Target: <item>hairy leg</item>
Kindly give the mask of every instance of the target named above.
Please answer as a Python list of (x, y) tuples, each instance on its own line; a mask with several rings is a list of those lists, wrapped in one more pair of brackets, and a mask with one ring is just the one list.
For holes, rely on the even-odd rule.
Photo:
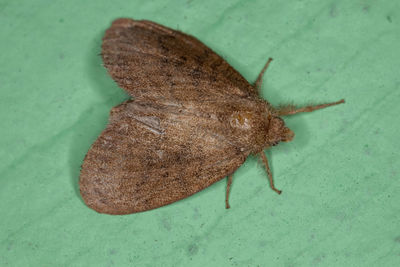
[(273, 59), (271, 58), (269, 58), (265, 65), (259, 74), (257, 79), (254, 84), (254, 86), (257, 90), (259, 94), (260, 94), (262, 82), (263, 76), (268, 67), (270, 63)]
[(230, 207), (229, 203), (229, 199), (230, 187), (232, 183), (233, 174), (232, 174), (228, 176), (228, 179), (226, 193), (226, 209), (229, 209)]
[(279, 194), (281, 194), (282, 191), (275, 188), (272, 175), (269, 167), (268, 160), (264, 152), (263, 151), (259, 153), (259, 155), (261, 158), (265, 166), (269, 180), (271, 189), (278, 193)]
[(298, 113), (305, 112), (311, 112), (316, 110), (325, 108), (331, 106), (340, 104), (345, 103), (344, 99), (338, 100), (340, 101), (329, 103), (316, 105), (312, 106), (313, 105), (298, 108), (293, 105), (288, 105), (275, 108), (275, 113), (279, 116), (293, 115)]

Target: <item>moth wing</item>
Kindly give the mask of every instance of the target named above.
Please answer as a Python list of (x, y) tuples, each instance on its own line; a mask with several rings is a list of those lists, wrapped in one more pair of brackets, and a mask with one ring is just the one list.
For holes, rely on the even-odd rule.
[(108, 126), (94, 143), (86, 156), (81, 169), (80, 184), (81, 195), (88, 206), (101, 213), (118, 214), (126, 214), (148, 210), (163, 206), (189, 196), (205, 188), (231, 173), (243, 163), (246, 157), (228, 137), (224, 125), (216, 122), (216, 118), (205, 116), (201, 113), (191, 113), (188, 108), (183, 111), (173, 106), (159, 106), (134, 100), (126, 102), (112, 109)]
[(110, 28), (106, 30), (102, 46), (102, 56), (104, 64), (112, 78), (124, 89), (135, 98), (162, 99), (171, 101), (224, 98), (227, 94), (240, 97), (257, 96), (256, 92), (250, 84), (222, 58), (201, 42), (194, 37), (149, 21), (137, 21), (130, 19), (117, 19), (112, 24)]

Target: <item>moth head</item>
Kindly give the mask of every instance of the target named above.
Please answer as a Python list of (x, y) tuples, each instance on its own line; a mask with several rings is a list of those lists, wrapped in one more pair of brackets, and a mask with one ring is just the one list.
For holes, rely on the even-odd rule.
[(284, 142), (288, 142), (292, 140), (294, 136), (294, 132), (287, 127), (286, 127), (284, 122), (280, 117), (269, 115), (269, 123), (267, 132), (266, 141), (268, 145), (272, 146), (276, 145), (280, 142), (282, 141)]

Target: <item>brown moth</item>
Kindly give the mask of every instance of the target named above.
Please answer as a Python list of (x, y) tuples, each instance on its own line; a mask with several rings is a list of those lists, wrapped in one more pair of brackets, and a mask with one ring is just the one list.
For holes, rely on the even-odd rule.
[(345, 102), (342, 100), (332, 103), (299, 108), (288, 106), (276, 108), (258, 95), (264, 73), (272, 59), (269, 59), (253, 85), (248, 82), (222, 58), (194, 37), (149, 21), (138, 21), (124, 18), (115, 20), (105, 34), (102, 45), (102, 57), (106, 68), (113, 79), (134, 98), (112, 108), (108, 125), (91, 147), (83, 162), (80, 178), (80, 191), (83, 199), (88, 206), (100, 213), (117, 214), (126, 214), (154, 209), (174, 202), (189, 196), (228, 176), (228, 184), (226, 194), (226, 208), (229, 208), (228, 198), (233, 173), (246, 159), (250, 154), (257, 155), (262, 159), (268, 175), (271, 188), (278, 193), (282, 193), (274, 187), (272, 176), (263, 150), (279, 143), (292, 140), (294, 133), (286, 126), (280, 116), (290, 115), (302, 112), (308, 112)]

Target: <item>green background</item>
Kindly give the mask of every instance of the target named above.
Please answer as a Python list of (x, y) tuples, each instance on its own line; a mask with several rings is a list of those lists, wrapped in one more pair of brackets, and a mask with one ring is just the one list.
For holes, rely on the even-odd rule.
[[(400, 266), (400, 157), (399, 153), (400, 105), (400, 7), (399, 1), (318, 1), (194, 1), (10, 1), (0, 0), (0, 13), (0, 266), (348, 266)], [(127, 17), (152, 20), (196, 36), (221, 55), (250, 81), (254, 81), (269, 56), (274, 58), (263, 85), (264, 96), (273, 104), (292, 102), (299, 104), (326, 102), (346, 98), (346, 104), (312, 113), (290, 117), (285, 121), (297, 135), (292, 142), (279, 145), (267, 152), (277, 187), (284, 191), (280, 196), (270, 190), (265, 172), (256, 158), (249, 158), (235, 174), (230, 198), (231, 210), (226, 210), (224, 206), (226, 179), (193, 196), (168, 206), (147, 212), (123, 216), (101, 215), (85, 206), (79, 194), (78, 184), (80, 165), (91, 144), (106, 125), (110, 108), (129, 97), (108, 76), (99, 56), (102, 34), (114, 18)]]

